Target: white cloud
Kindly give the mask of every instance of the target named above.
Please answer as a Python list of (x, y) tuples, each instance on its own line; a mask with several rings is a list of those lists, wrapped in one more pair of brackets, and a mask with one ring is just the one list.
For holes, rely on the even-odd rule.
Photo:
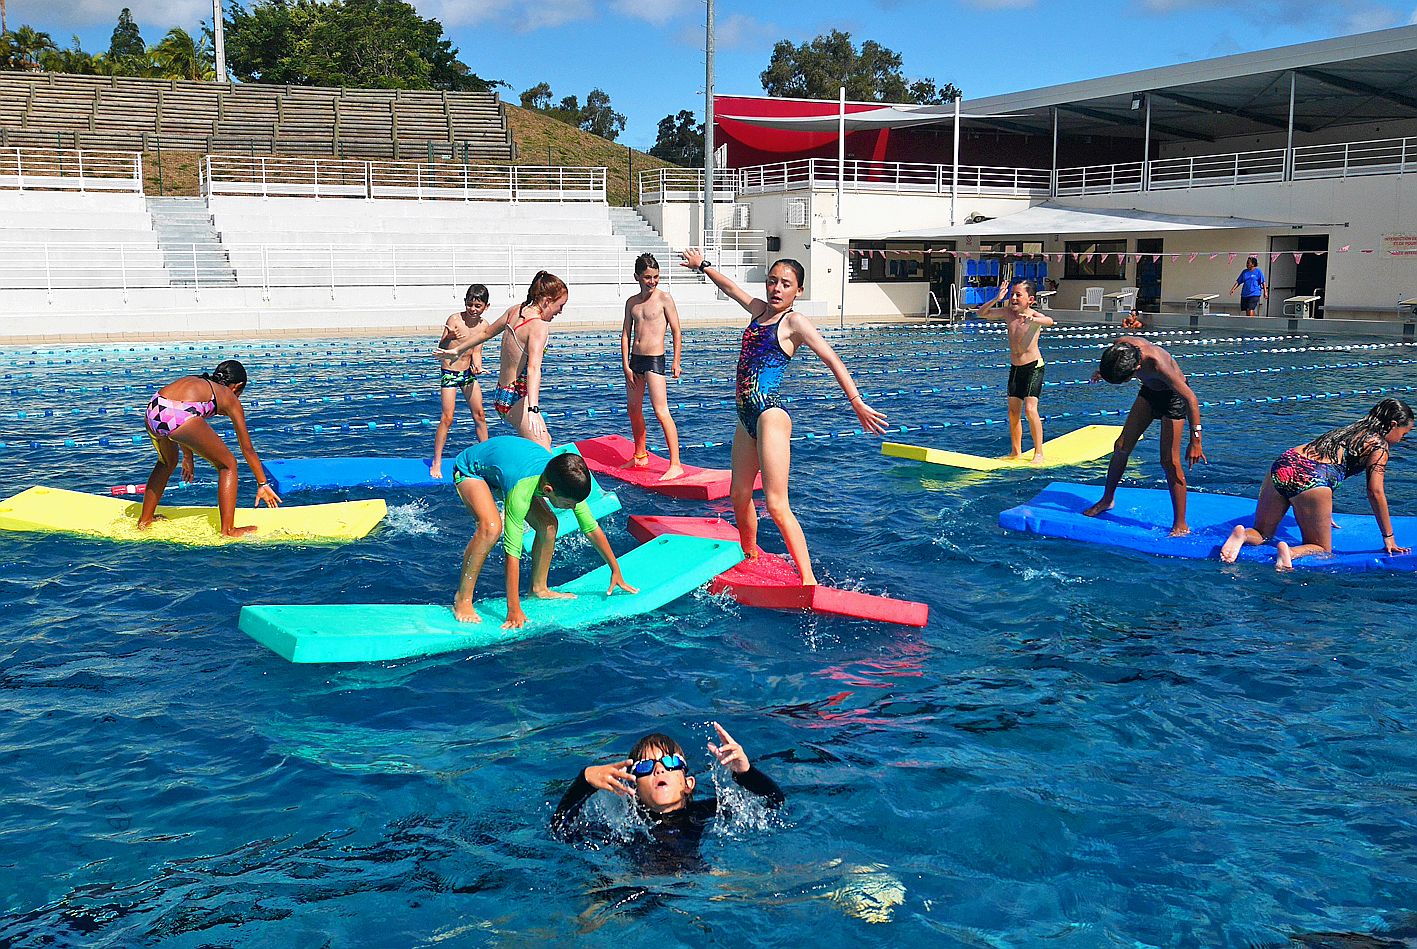
[(520, 3), (515, 0), (411, 0), (421, 15), (439, 20), (447, 31), (491, 21), (524, 33), (561, 26), (568, 23), (589, 18), (592, 13), (591, 0), (540, 0), (535, 4)]
[[(1403, 15), (1399, 8), (1374, 0), (1252, 0), (1246, 13), (1253, 22), (1266, 22), (1291, 26), (1322, 26), (1340, 35), (1378, 30), (1403, 24)], [(1189, 10), (1212, 8), (1217, 9), (1234, 9), (1232, 0), (1140, 0), (1138, 7), (1142, 12), (1163, 15)], [(1417, 23), (1417, 10), (1407, 22)]]
[[(744, 14), (731, 14), (716, 18), (715, 29), (715, 47), (722, 50), (735, 50), (769, 47), (784, 35), (778, 27)], [(684, 45), (702, 49), (705, 41), (705, 27), (703, 22), (683, 25), (676, 34), (677, 41)]]
[(51, 0), (9, 0), (6, 4), (9, 26), (28, 25), (57, 37), (77, 31), (116, 24), (120, 9), (130, 7), (135, 21), (151, 43), (175, 25), (192, 30), (199, 21), (212, 19), (212, 5), (210, 0), (70, 0), (58, 4)]
[(643, 20), (652, 24), (662, 26), (674, 19), (696, 11), (702, 12), (702, 4), (695, 0), (611, 0), (608, 7), (615, 12), (627, 17)]

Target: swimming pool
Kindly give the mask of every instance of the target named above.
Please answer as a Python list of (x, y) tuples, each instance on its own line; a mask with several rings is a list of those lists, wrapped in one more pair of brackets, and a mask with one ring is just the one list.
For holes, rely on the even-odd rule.
[[(0, 600), (8, 604), (0, 676), (9, 803), (0, 820), (0, 944), (317, 945), (536, 944), (578, 936), (600, 945), (856, 945), (888, 942), (948, 946), (1279, 946), (1301, 932), (1412, 933), (1417, 889), (1412, 722), (1417, 689), (1406, 576), (1297, 574), (1155, 558), (1000, 532), (996, 515), (1059, 476), (1101, 482), (1105, 461), (1077, 471), (963, 477), (882, 458), (819, 363), (804, 354), (787, 372), (797, 433), (792, 496), (824, 582), (928, 601), (932, 621), (923, 631), (746, 609), (701, 593), (626, 626), (538, 638), (483, 652), (355, 667), (291, 666), (236, 631), (243, 602), (444, 602), (470, 525), (451, 490), (389, 495), (390, 519), (366, 541), (339, 547), (191, 549), (0, 534)], [(145, 479), (151, 460), (137, 413), (155, 386), (229, 356), (245, 361), (254, 381), (244, 403), (262, 457), (429, 453), (436, 407), (431, 340), (404, 338), (2, 349), (0, 357), (0, 482), (6, 495), (36, 482), (93, 491)], [(1278, 452), (1352, 418), (1411, 381), (1415, 347), (1387, 341), (1261, 336), (1240, 322), (1231, 334), (1160, 333), (1206, 402), (1204, 418), (1210, 464), (1191, 473), (1195, 489), (1252, 494)], [(789, 796), (781, 814), (745, 809), (708, 836), (703, 853), (714, 873), (646, 875), (615, 846), (575, 848), (549, 838), (545, 824), (567, 783), (584, 764), (621, 758), (639, 733), (664, 729), (683, 740), (703, 789), (728, 783), (702, 748), (718, 719)], [(871, 403), (914, 430), (889, 437), (987, 454), (1005, 450), (1003, 340), (998, 333), (919, 327), (828, 331)], [(543, 403), (557, 441), (625, 430), (616, 335), (553, 333)], [(686, 461), (727, 466), (736, 333), (689, 328), (683, 381), (670, 385)], [(1050, 385), (1042, 402), (1051, 435), (1129, 407), (1131, 388), (1066, 384), (1089, 376), (1107, 331), (1061, 327), (1044, 338)], [(703, 511), (612, 483), (625, 507), (605, 524), (617, 551), (630, 546), (625, 514)], [(1410, 445), (1398, 448), (1387, 483), (1395, 512), (1417, 511)], [(599, 562), (582, 540), (559, 549), (553, 583)], [(1160, 485), (1154, 432), (1126, 484)], [(1339, 491), (1340, 510), (1367, 510), (1360, 482)], [(169, 495), (171, 501), (210, 503), (210, 487)], [(463, 407), (449, 450), (473, 437)], [(479, 596), (501, 591), (496, 568), (485, 571)]]

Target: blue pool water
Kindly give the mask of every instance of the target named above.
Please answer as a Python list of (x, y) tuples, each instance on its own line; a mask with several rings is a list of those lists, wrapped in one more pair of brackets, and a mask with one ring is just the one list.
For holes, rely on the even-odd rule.
[[(1411, 736), (1417, 693), (1408, 575), (1277, 575), (1267, 569), (1159, 559), (1000, 532), (997, 513), (1037, 492), (1054, 474), (963, 477), (882, 458), (819, 363), (804, 353), (787, 373), (798, 433), (792, 495), (824, 582), (928, 601), (932, 620), (923, 631), (745, 609), (701, 593), (623, 627), (544, 637), (481, 652), (357, 667), (291, 666), (236, 630), (245, 602), (446, 602), (471, 525), (450, 489), (390, 496), (390, 519), (365, 541), (340, 547), (188, 549), (16, 534), (0, 535), (0, 743), (7, 780), (0, 820), (0, 945), (535, 945), (572, 938), (613, 946), (1280, 946), (1305, 933), (1417, 933), (1417, 758)], [(432, 443), (431, 340), (404, 338), (0, 350), (0, 487), (6, 495), (36, 482), (93, 491), (145, 479), (151, 460), (136, 412), (157, 385), (234, 355), (254, 377), (245, 404), (262, 457), (426, 453)], [(1195, 489), (1251, 494), (1279, 451), (1365, 412), (1384, 390), (1407, 386), (1417, 348), (1378, 341), (1259, 337), (1242, 323), (1229, 335), (1164, 335), (1206, 402), (1205, 424), (1210, 465), (1192, 473)], [(575, 847), (550, 839), (545, 824), (568, 781), (586, 763), (618, 759), (641, 732), (664, 729), (684, 741), (704, 790), (729, 783), (702, 747), (718, 719), (789, 796), (777, 815), (742, 806), (705, 840), (709, 872), (653, 876), (630, 864), (619, 846)], [(899, 327), (828, 332), (872, 403), (915, 431), (890, 438), (989, 454), (1005, 446), (1004, 412), (999, 334)], [(614, 335), (556, 333), (542, 401), (558, 441), (625, 430)], [(727, 466), (735, 333), (690, 329), (684, 379), (671, 387), (687, 461)], [(1052, 435), (1130, 405), (1131, 389), (1071, 384), (1044, 391)], [(1044, 336), (1050, 383), (1086, 380), (1106, 335), (1078, 328)], [(605, 524), (616, 549), (629, 547), (626, 513), (701, 513), (704, 507), (618, 487), (625, 509)], [(1417, 513), (1411, 446), (1400, 447), (1387, 477), (1394, 511)], [(552, 581), (596, 564), (593, 549), (574, 538), (559, 550)], [(1127, 483), (1160, 486), (1152, 437)], [(1342, 510), (1366, 510), (1361, 482), (1339, 492)], [(607, 806), (603, 817), (623, 835), (636, 833), (628, 813)], [(496, 553), (478, 594), (501, 592)], [(196, 487), (170, 499), (207, 504), (212, 489)], [(473, 437), (463, 409), (450, 446)], [(1101, 483), (1104, 461), (1072, 475)]]

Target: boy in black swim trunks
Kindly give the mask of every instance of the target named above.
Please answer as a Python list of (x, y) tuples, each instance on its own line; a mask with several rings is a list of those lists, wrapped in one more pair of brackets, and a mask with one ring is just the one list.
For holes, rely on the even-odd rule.
[[(441, 478), (442, 455), (456, 412), (457, 393), (462, 392), (472, 413), (479, 442), (488, 440), (488, 427), (483, 407), (482, 392), (477, 377), (483, 374), (482, 348), (480, 344), (457, 356), (440, 358), (440, 395), (442, 412), (436, 431), (430, 473), (433, 478)], [(447, 318), (438, 347), (445, 348), (465, 341), (484, 324), (482, 318), (489, 305), (489, 291), (483, 284), (473, 284), (466, 289), (464, 310)]]
[[(1172, 537), (1190, 533), (1186, 520), (1186, 472), (1196, 461), (1207, 463), (1202, 446), (1202, 430), (1199, 402), (1173, 357), (1161, 347), (1137, 337), (1120, 337), (1102, 355), (1099, 370), (1093, 374), (1092, 380), (1120, 384), (1135, 378), (1142, 384), (1114, 448), (1102, 498), (1083, 512), (1087, 516), (1096, 516), (1114, 507), (1114, 495), (1136, 443), (1155, 419), (1161, 419), (1160, 457), (1173, 505)], [(1189, 417), (1191, 436), (1188, 447), (1186, 471), (1181, 468), (1180, 443), (1185, 422)]]
[(993, 318), (993, 310), (1007, 299), (1005, 310), (1010, 351), (1010, 370), (1007, 389), (1011, 447), (1010, 460), (1021, 457), (1022, 428), (1020, 416), (1026, 412), (1034, 448), (1031, 464), (1039, 464), (1044, 460), (1042, 424), (1037, 405), (1044, 379), (1044, 361), (1039, 350), (1038, 339), (1042, 328), (1055, 325), (1055, 320), (1032, 309), (1034, 288), (1030, 281), (1023, 280), (1010, 287), (1008, 280), (1001, 283), (997, 297), (980, 310), (979, 317), (985, 319)]
[(673, 330), (672, 376), (677, 380), (681, 374), (681, 329), (676, 307), (670, 294), (658, 289), (660, 270), (656, 257), (645, 252), (635, 260), (635, 276), (641, 291), (627, 300), (621, 338), (622, 364), (627, 386), (627, 409), (631, 423), (635, 454), (624, 468), (648, 466), (647, 435), (643, 409), (644, 394), (648, 388), (654, 413), (664, 432), (669, 456), (669, 467), (659, 480), (668, 481), (682, 476), (676, 426), (668, 408), (665, 371), (665, 329)]
[[(717, 815), (722, 805), (718, 799), (694, 800), (695, 778), (689, 773), (686, 755), (677, 741), (663, 734), (650, 734), (638, 740), (627, 759), (584, 768), (564, 795), (549, 823), (554, 836), (573, 841), (587, 836), (575, 818), (598, 789), (633, 798), (636, 811), (648, 823), (647, 838), (637, 835), (633, 845), (635, 862), (654, 872), (671, 873), (699, 867), (699, 844), (709, 821)], [(776, 782), (752, 766), (741, 745), (716, 722), (712, 723), (721, 745), (708, 744), (708, 749), (731, 774), (733, 782), (775, 809), (786, 800)]]

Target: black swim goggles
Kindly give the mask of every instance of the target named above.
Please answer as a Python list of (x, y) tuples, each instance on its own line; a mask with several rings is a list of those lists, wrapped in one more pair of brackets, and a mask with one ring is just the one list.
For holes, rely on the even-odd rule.
[(686, 770), (686, 761), (681, 755), (673, 754), (667, 754), (660, 757), (642, 759), (633, 763), (630, 769), (633, 775), (637, 778), (647, 777), (653, 774), (656, 764), (662, 765), (666, 771)]

